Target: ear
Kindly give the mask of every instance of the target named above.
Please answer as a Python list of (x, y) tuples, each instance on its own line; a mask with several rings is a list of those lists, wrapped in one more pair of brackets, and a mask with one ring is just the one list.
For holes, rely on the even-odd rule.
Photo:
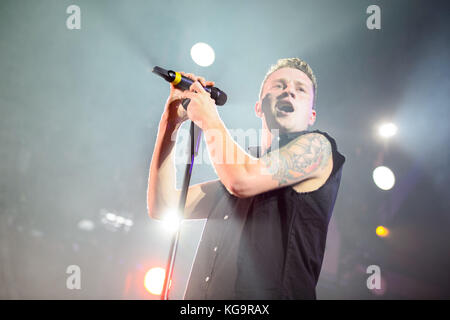
[(316, 119), (316, 110), (312, 109), (310, 117), (308, 123), (308, 125), (312, 126), (315, 123)]
[(255, 104), (255, 112), (257, 116), (257, 117), (262, 118), (263, 114), (261, 108), (261, 102), (259, 99)]

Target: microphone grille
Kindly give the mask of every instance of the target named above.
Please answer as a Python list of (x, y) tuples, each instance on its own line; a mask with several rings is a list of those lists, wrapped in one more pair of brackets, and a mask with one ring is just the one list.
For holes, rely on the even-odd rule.
[(216, 100), (216, 104), (220, 106), (224, 105), (225, 104), (227, 100), (227, 96), (224, 92), (220, 91), (219, 90), (218, 96)]
[(227, 96), (224, 92), (219, 89), (215, 87), (212, 87), (211, 90), (211, 97), (215, 100), (216, 104), (216, 105), (220, 106), (225, 104), (227, 100)]

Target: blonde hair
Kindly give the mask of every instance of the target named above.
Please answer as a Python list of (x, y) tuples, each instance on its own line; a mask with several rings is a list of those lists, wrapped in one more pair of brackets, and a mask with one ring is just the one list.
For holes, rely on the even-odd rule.
[(314, 103), (313, 107), (315, 110), (315, 103), (317, 95), (317, 81), (315, 76), (310, 66), (306, 62), (299, 58), (284, 58), (278, 60), (276, 64), (271, 66), (269, 70), (266, 74), (261, 86), (259, 96), (261, 98), (262, 91), (265, 83), (268, 77), (274, 72), (282, 68), (292, 68), (297, 69), (305, 73), (309, 78), (312, 81), (314, 94), (314, 99), (313, 97)]

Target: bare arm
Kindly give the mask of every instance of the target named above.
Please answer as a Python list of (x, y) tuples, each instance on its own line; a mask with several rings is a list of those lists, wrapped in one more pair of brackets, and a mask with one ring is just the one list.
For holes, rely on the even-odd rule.
[(178, 202), (179, 194), (175, 187), (175, 169), (173, 159), (175, 141), (172, 136), (176, 137), (176, 132), (181, 123), (177, 124), (169, 122), (167, 114), (163, 114), (159, 125), (159, 129), (151, 163), (148, 183), (147, 198), (147, 205), (149, 216), (158, 220), (169, 207), (174, 205)]
[(232, 138), (221, 121), (215, 122), (208, 122), (209, 126), (205, 126), (205, 136), (214, 166), (222, 182), (231, 193), (238, 197), (247, 197), (286, 186), (296, 184), (309, 179), (318, 178), (328, 170), (332, 161), (331, 150), (331, 145), (326, 137), (318, 133), (308, 133), (297, 138), (282, 148), (269, 153), (258, 159), (246, 154)]
[(331, 145), (327, 138), (321, 134), (317, 133), (304, 134), (280, 149), (274, 151), (259, 159), (253, 157), (246, 153), (232, 138), (221, 119), (217, 111), (213, 100), (197, 81), (191, 85), (190, 90), (182, 93), (183, 98), (191, 99), (188, 111), (189, 118), (202, 128), (213, 165), (221, 181), (230, 193), (238, 197), (248, 197), (268, 191), (290, 185), (298, 184), (306, 180), (315, 179), (319, 180), (329, 173), (332, 166)]
[[(151, 162), (148, 182), (147, 197), (147, 207), (149, 216), (155, 219), (161, 219), (166, 212), (170, 209), (177, 209), (180, 195), (180, 190), (176, 189), (176, 181), (174, 155), (176, 136), (177, 132), (183, 121), (187, 120), (187, 115), (181, 104), (181, 100), (179, 96), (180, 91), (171, 85), (171, 91), (159, 124), (159, 128)], [(212, 185), (212, 182), (194, 185), (190, 187), (187, 197), (184, 218), (204, 218), (207, 213), (203, 210), (196, 210), (194, 216), (194, 210), (200, 202), (205, 203), (205, 197), (208, 192), (208, 187)], [(207, 85), (213, 85), (213, 82), (203, 82)], [(200, 78), (202, 82), (205, 79)]]

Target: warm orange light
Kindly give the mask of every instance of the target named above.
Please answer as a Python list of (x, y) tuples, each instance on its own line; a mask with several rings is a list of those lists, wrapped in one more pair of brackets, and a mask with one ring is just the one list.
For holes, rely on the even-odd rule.
[(389, 234), (389, 229), (383, 226), (378, 226), (376, 229), (376, 234), (380, 237), (387, 237)]
[(144, 278), (144, 286), (148, 292), (155, 295), (159, 295), (161, 294), (164, 282), (165, 274), (165, 269), (159, 267), (155, 267), (148, 270)]

